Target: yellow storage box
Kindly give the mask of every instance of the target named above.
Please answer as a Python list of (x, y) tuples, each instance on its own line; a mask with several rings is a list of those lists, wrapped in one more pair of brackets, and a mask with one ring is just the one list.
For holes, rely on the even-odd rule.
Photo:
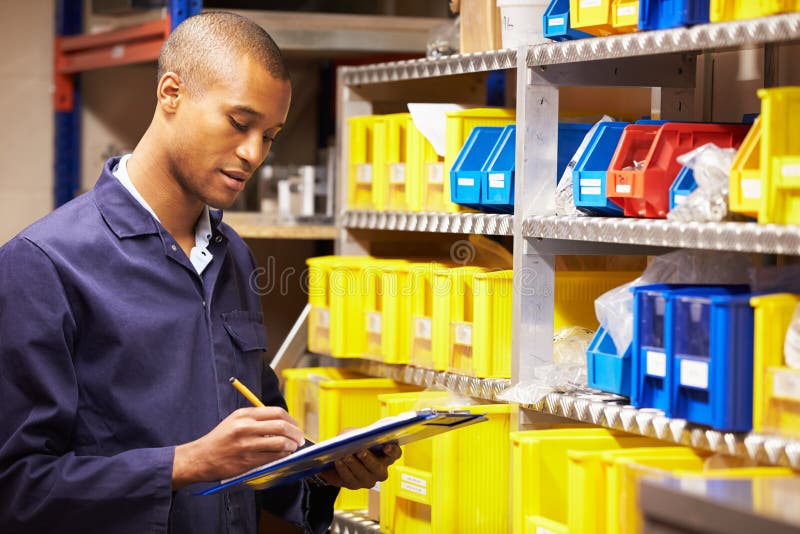
[(369, 115), (367, 116), (352, 117), (347, 121), (349, 130), (349, 159), (348, 182), (348, 208), (353, 209), (374, 209), (373, 186), (375, 176), (374, 159), (375, 150), (374, 127), (379, 116)]
[(759, 214), (759, 222), (764, 223), (791, 224), (800, 224), (800, 136), (796, 135), (796, 126), (793, 120), (800, 115), (800, 87), (779, 87), (759, 90), (758, 94), (762, 101), (761, 126), (762, 130), (761, 149), (761, 165), (765, 169)]
[(326, 256), (307, 259), (308, 272), (309, 304), (311, 308), (309, 312), (308, 345), (309, 351), (320, 354), (330, 354), (330, 315), (329, 292), (329, 281), (331, 269), (337, 260), (336, 256)]
[(375, 210), (389, 209), (406, 211), (406, 177), (407, 139), (406, 128), (411, 117), (408, 112), (378, 116), (374, 125), (374, 178), (372, 202)]
[(446, 113), (446, 151), (445, 155), (443, 179), (441, 184), (428, 183), (428, 187), (425, 193), (425, 208), (429, 211), (436, 211), (455, 212), (464, 210), (459, 206), (451, 202), (450, 179), (450, 170), (472, 129), (477, 126), (504, 126), (515, 123), (515, 110), (499, 108), (475, 108)]
[(716, 22), (747, 19), (760, 17), (800, 10), (800, 1), (796, 0), (711, 0), (710, 7), (710, 21)]
[(554, 328), (557, 332), (561, 328), (572, 326), (580, 326), (590, 329), (595, 330), (599, 324), (596, 317), (594, 303), (597, 297), (610, 290), (631, 281), (639, 276), (641, 272), (631, 271), (574, 271), (558, 270), (555, 275), (555, 293)]
[[(384, 306), (390, 299), (390, 294), (397, 295), (397, 291), (392, 291), (384, 285), (387, 270), (408, 265), (405, 260), (383, 259), (376, 258), (363, 264), (360, 276), (363, 282), (364, 294), (363, 323), (365, 327), (364, 334), (364, 352), (363, 357), (378, 361), (384, 361), (384, 349), (385, 341), (393, 340), (397, 329), (403, 327), (394, 322), (396, 315), (392, 313), (388, 318), (384, 316)], [(396, 358), (396, 348), (391, 355)]]
[[(308, 369), (290, 369), (283, 371), (286, 384), (286, 395), (290, 413), (298, 420), (307, 436), (312, 440), (317, 441), (332, 438), (348, 428), (359, 428), (379, 420), (381, 408), (377, 396), (386, 393), (420, 390), (415, 386), (398, 383), (390, 379), (380, 378), (363, 378), (363, 375), (339, 369), (325, 368), (310, 368)], [(368, 489), (354, 491), (342, 489), (334, 507), (343, 510), (363, 509), (367, 507)]]
[(762, 134), (761, 117), (757, 118), (738, 151), (731, 168), (729, 176), (729, 207), (730, 211), (757, 218), (761, 201), (762, 178), (764, 170), (761, 164), (761, 138)]
[[(446, 268), (434, 272), (432, 282), (432, 324), (431, 339), (432, 355), (430, 368), (439, 371), (447, 370), (449, 365), (451, 345), (451, 323), (454, 317), (463, 317), (465, 307), (471, 310), (472, 288), (472, 279), (477, 274), (485, 272), (481, 267), (467, 267)], [(465, 299), (470, 300), (469, 304), (465, 304)]]
[(639, 0), (612, 0), (612, 26), (617, 33), (628, 33), (638, 31), (639, 7)]
[[(411, 335), (410, 364), (431, 369), (437, 369), (437, 365), (434, 361), (433, 350), (433, 319), (434, 297), (434, 273), (446, 268), (442, 264), (432, 263), (428, 264), (418, 264), (411, 267), (408, 274), (410, 283), (414, 290), (410, 296), (411, 306), (409, 330)], [(444, 369), (447, 362), (438, 364)]]
[(389, 532), (422, 534), (446, 532), (456, 532), (466, 534), (504, 534), (508, 532), (509, 450), (509, 432), (512, 418), (517, 412), (511, 405), (479, 405), (471, 406), (446, 407), (487, 415), (488, 421), (421, 441), (416, 444), (427, 449), (415, 451), (401, 463), (389, 467), (389, 477), (381, 486), (382, 511), (381, 527)]
[[(596, 36), (602, 36), (629, 32), (635, 30), (638, 26), (638, 2), (635, 8), (635, 13), (631, 12), (634, 2), (628, 1), (624, 2), (609, 0), (570, 0), (570, 9), (569, 14), (571, 27)], [(631, 17), (636, 14), (636, 26), (631, 27)], [(615, 27), (614, 22), (615, 16), (619, 26)], [(618, 8), (622, 8), (621, 17)]]
[[(425, 205), (438, 205), (442, 202), (436, 195), (441, 196), (445, 179), (444, 166), (444, 157), (437, 154), (433, 146), (414, 124), (413, 119), (409, 118), (406, 127), (406, 156), (405, 209), (412, 212), (423, 211)], [(402, 200), (402, 188), (398, 185), (395, 189), (395, 193), (387, 203), (387, 209), (399, 209), (394, 205), (399, 205)], [(435, 197), (428, 198), (428, 191)]]
[(784, 357), (784, 342), (794, 309), (800, 301), (800, 295), (784, 293), (754, 297), (750, 301), (754, 309), (754, 393), (753, 422), (755, 431), (760, 432), (794, 436), (800, 436), (800, 370), (787, 366)]
[(463, 291), (464, 299), (458, 298), (452, 310), (450, 364), (451, 372), (483, 378), (511, 378), (511, 354), (513, 279), (513, 270), (504, 270), (495, 272), (477, 273), (473, 276), (460, 279), (464, 286), (456, 291)]
[(511, 434), (512, 452), (512, 533), (523, 533), (530, 518), (538, 525), (543, 517), (567, 529), (568, 513), (568, 494), (571, 482), (568, 477), (568, 451), (593, 450), (610, 450), (628, 447), (660, 446), (666, 444), (652, 439), (628, 435), (601, 428), (591, 429), (564, 429), (515, 432)]
[(372, 264), (375, 260), (369, 257), (346, 257), (332, 265), (329, 280), (330, 330), (330, 354), (335, 357), (346, 358), (361, 358), (366, 351), (366, 340), (364, 334), (366, 329), (365, 318), (365, 310), (367, 290), (366, 282), (367, 278), (364, 274), (364, 268)]

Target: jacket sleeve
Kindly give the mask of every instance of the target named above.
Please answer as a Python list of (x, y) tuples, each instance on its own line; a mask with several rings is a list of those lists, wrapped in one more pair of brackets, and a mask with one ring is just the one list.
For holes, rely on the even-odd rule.
[[(306, 531), (314, 534), (327, 532), (333, 519), (333, 506), (340, 488), (332, 487), (316, 487), (304, 480), (293, 484), (288, 484), (260, 492), (260, 498), (262, 507), (271, 513), (301, 527)], [(265, 365), (262, 378), (262, 398), (267, 405), (276, 405), (286, 408), (285, 400), (280, 392), (278, 380), (275, 374), (269, 366)]]
[(76, 319), (55, 265), (44, 251), (31, 241), (18, 237), (0, 249), (0, 407), (0, 531), (5, 533), (28, 532), (46, 532), (59, 525), (72, 531), (88, 533), (106, 530), (113, 524), (115, 532), (166, 532), (171, 501), (171, 477), (174, 447), (129, 450), (114, 456), (87, 456), (76, 453), (73, 431), (79, 416), (79, 380), (74, 363), (77, 335), (94, 335), (91, 331), (78, 333)]

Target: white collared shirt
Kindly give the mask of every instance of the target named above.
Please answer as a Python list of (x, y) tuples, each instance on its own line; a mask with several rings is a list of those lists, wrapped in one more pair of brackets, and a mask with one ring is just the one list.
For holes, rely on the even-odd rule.
[[(212, 235), (212, 231), (209, 210), (208, 206), (205, 205), (195, 228), (195, 246), (191, 249), (189, 259), (196, 271), (201, 274), (214, 258), (208, 248)], [(113, 171), (114, 175), (129, 192), (156, 220), (160, 222), (158, 217), (150, 206), (137, 190), (130, 178), (127, 171), (127, 162), (132, 154), (127, 154), (121, 158), (117, 166)]]

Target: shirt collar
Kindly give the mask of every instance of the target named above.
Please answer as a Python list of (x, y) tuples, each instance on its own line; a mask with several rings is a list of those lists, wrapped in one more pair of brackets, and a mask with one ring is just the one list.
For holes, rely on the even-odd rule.
[[(113, 170), (119, 163), (120, 157), (113, 157), (106, 161), (99, 178), (93, 190), (95, 202), (103, 218), (118, 238), (122, 239), (135, 236), (159, 234), (158, 224), (153, 216), (140, 202), (136, 200), (120, 181), (113, 174)], [(212, 235), (216, 234), (222, 218), (222, 210), (206, 209), (204, 213), (208, 213), (208, 219), (202, 216), (197, 226), (199, 230), (207, 219)]]

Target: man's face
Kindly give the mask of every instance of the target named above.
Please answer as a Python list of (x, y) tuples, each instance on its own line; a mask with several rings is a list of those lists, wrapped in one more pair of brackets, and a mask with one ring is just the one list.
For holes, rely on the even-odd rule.
[(185, 192), (212, 207), (220, 209), (230, 207), (247, 182), (269, 152), (272, 142), (286, 120), (291, 98), (291, 87), (288, 81), (276, 79), (264, 68), (243, 54), (235, 60), (236, 64), (214, 80), (207, 82), (207, 87), (195, 95), (184, 94), (185, 98), (177, 110), (173, 122), (172, 172)]

